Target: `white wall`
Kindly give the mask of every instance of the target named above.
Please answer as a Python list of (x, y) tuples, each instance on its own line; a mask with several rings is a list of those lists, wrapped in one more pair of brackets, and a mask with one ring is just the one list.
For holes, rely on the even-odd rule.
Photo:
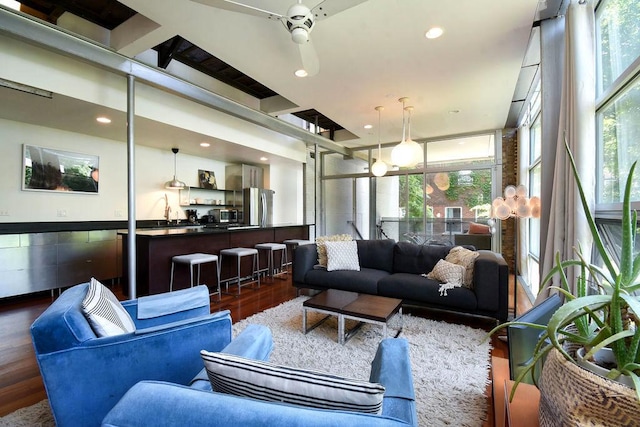
[[(123, 142), (4, 119), (0, 119), (0, 178), (0, 222), (79, 221), (121, 220), (127, 219), (127, 157), (126, 146)], [(229, 141), (240, 148), (246, 146), (284, 158), (283, 163), (269, 167), (270, 187), (276, 191), (274, 223), (302, 223), (302, 165), (306, 158), (305, 144), (267, 129), (139, 82), (136, 86), (136, 115), (180, 128)], [(61, 55), (11, 38), (0, 36), (0, 78), (32, 86), (126, 112), (126, 79), (80, 60)], [(57, 192), (21, 191), (22, 144), (28, 144), (100, 156), (100, 194), (76, 194)], [(138, 220), (162, 219), (164, 214), (164, 194), (167, 194), (173, 212), (179, 211), (183, 219), (185, 214), (179, 207), (179, 193), (174, 190), (164, 190), (163, 183), (172, 178), (174, 159), (172, 152), (138, 145), (136, 149), (136, 214)], [(197, 169), (213, 170), (218, 178), (219, 188), (224, 186), (225, 162), (186, 155), (181, 152), (178, 156), (178, 178), (190, 185), (197, 186)], [(200, 214), (206, 213), (206, 208), (200, 208)]]
[[(7, 215), (0, 216), (0, 222), (96, 221), (127, 220), (127, 158), (126, 145), (120, 142), (60, 130), (0, 119), (0, 145), (2, 149), (0, 159), (0, 212)], [(22, 191), (22, 166), (23, 144), (27, 144), (95, 155), (100, 157), (100, 181), (98, 194), (44, 191)], [(187, 218), (179, 203), (179, 191), (165, 189), (162, 185), (173, 177), (174, 159), (173, 152), (138, 146), (135, 151), (136, 189), (136, 216), (138, 220), (162, 220), (164, 215), (164, 195), (167, 194), (173, 213), (178, 212), (181, 219)], [(270, 167), (271, 188), (276, 191), (274, 223), (302, 223), (302, 166), (292, 161), (290, 165)], [(190, 186), (198, 186), (198, 168), (213, 171), (218, 179), (218, 188), (223, 188), (226, 163), (214, 160), (186, 155), (179, 153), (177, 157), (177, 177)], [(206, 213), (207, 208), (199, 208), (201, 214)]]

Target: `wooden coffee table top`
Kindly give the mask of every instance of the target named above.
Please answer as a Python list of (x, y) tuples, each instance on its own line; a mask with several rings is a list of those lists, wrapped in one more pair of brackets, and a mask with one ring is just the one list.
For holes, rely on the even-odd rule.
[(388, 321), (394, 314), (398, 312), (402, 304), (402, 300), (374, 295), (362, 294), (339, 290), (329, 289), (303, 302), (303, 306), (323, 310), (329, 311), (357, 318), (368, 319), (375, 321), (384, 322)]

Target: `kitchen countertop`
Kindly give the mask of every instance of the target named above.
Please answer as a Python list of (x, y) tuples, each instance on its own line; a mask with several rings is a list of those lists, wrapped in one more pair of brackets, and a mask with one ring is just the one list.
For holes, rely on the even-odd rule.
[[(234, 224), (226, 226), (220, 226), (219, 224), (201, 225), (186, 224), (184, 225), (173, 225), (164, 227), (142, 228), (136, 229), (136, 236), (157, 237), (184, 236), (194, 235), (215, 234), (253, 230), (265, 230), (278, 228), (309, 226), (311, 224), (274, 224), (269, 226), (261, 227), (256, 225)], [(127, 229), (118, 230), (118, 234), (125, 235), (129, 234)]]

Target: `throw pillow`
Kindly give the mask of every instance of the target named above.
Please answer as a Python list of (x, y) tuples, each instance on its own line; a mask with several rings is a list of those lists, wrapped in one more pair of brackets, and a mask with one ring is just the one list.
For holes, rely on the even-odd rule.
[(449, 262), (445, 260), (441, 259), (436, 264), (432, 271), (425, 275), (428, 279), (436, 280), (443, 285), (439, 288), (440, 295), (447, 296), (447, 290), (462, 286), (463, 280), (465, 273), (465, 269), (463, 266)]
[(474, 222), (470, 222), (469, 227), (468, 234), (491, 234), (491, 230), (489, 226), (490, 225), (476, 223)]
[(316, 238), (316, 242), (318, 255), (318, 264), (326, 268), (327, 264), (327, 255), (325, 243), (328, 241), (351, 241), (353, 236), (346, 234), (341, 234), (339, 235), (325, 236), (321, 236)]
[(281, 402), (315, 408), (352, 411), (376, 414), (381, 413), (385, 388), (381, 384), (338, 377), (315, 371), (292, 368), (261, 361), (252, 360), (229, 354), (212, 352), (201, 350), (201, 356), (214, 391), (267, 401)]
[(356, 241), (350, 240), (352, 241), (344, 241), (335, 242), (329, 241), (325, 243), (327, 254), (327, 271), (344, 270), (351, 270), (360, 271), (357, 245)]
[(135, 325), (129, 314), (111, 291), (94, 278), (91, 278), (90, 285), (87, 290), (87, 293), (82, 302), (82, 311), (94, 331), (98, 337), (106, 337), (135, 332)]
[(463, 266), (465, 269), (465, 274), (463, 282), (463, 286), (472, 290), (473, 284), (473, 275), (475, 259), (479, 256), (478, 252), (467, 249), (460, 246), (456, 246), (450, 250), (449, 254), (445, 258), (446, 261)]

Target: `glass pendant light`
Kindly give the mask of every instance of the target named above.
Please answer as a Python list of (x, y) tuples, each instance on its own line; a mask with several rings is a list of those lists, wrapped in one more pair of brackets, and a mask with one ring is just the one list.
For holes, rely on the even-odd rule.
[[(423, 160), (423, 156), (424, 156), (422, 148), (419, 144), (412, 140), (410, 136), (410, 123), (412, 107), (405, 107), (405, 103), (408, 99), (406, 96), (397, 100), (403, 104), (403, 133), (401, 142), (393, 148), (391, 156), (393, 164), (399, 167), (413, 167)], [(409, 135), (408, 139), (405, 139), (405, 117), (404, 112), (409, 110), (409, 122), (408, 126), (409, 130)]]
[(379, 177), (384, 176), (388, 169), (387, 164), (382, 160), (381, 147), (380, 137), (381, 127), (381, 121), (380, 117), (381, 115), (381, 111), (385, 108), (382, 106), (378, 106), (374, 108), (378, 113), (378, 149), (377, 160), (371, 166), (371, 171), (374, 176)]
[(165, 184), (165, 188), (168, 189), (184, 189), (186, 186), (186, 184), (176, 178), (177, 166), (177, 154), (180, 150), (177, 148), (172, 148), (172, 152), (174, 153), (174, 175), (172, 180), (166, 182)]

